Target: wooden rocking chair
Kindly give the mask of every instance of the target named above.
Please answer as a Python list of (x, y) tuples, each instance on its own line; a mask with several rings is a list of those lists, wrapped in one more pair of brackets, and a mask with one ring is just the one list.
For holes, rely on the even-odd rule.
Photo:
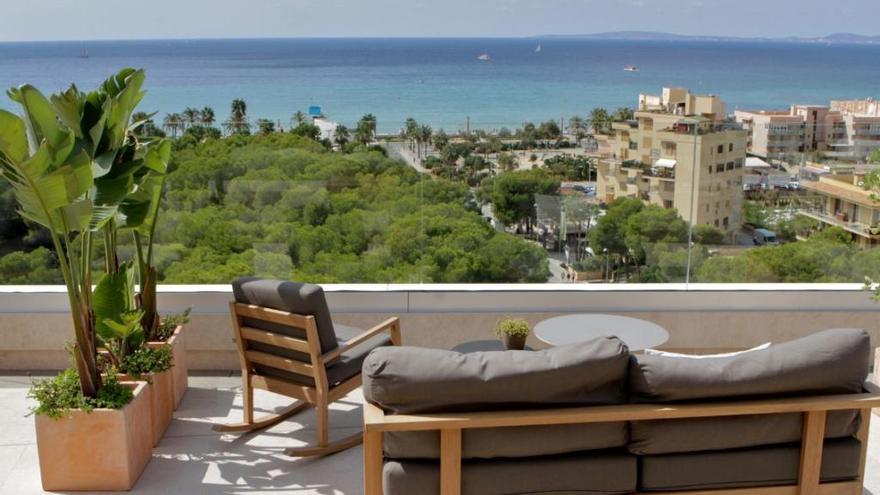
[[(377, 346), (400, 345), (400, 326), (398, 318), (391, 318), (360, 334), (334, 328), (322, 288), (316, 285), (246, 277), (233, 282), (234, 302), (230, 303), (234, 332), (241, 364), (243, 388), (243, 422), (238, 424), (215, 425), (214, 430), (220, 432), (250, 432), (270, 427), (309, 407), (314, 407), (317, 415), (317, 445), (286, 449), (284, 454), (297, 457), (329, 455), (353, 447), (363, 441), (362, 432), (331, 443), (329, 438), (328, 411), (330, 403), (338, 400), (362, 384), (361, 365), (367, 354)], [(253, 388), (261, 389), (298, 399), (296, 403), (279, 412), (253, 419)]]

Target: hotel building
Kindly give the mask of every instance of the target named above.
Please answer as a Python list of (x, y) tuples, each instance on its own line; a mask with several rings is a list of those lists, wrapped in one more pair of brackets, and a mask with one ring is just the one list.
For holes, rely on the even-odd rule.
[(638, 108), (632, 121), (613, 123), (610, 135), (598, 136), (599, 148), (597, 197), (608, 203), (619, 197), (637, 197), (650, 204), (676, 209), (685, 221), (715, 226), (727, 232), (740, 227), (742, 220), (743, 180), (747, 133), (736, 126), (723, 124), (725, 105), (717, 96), (697, 96), (682, 88), (664, 88), (661, 96), (640, 95)]

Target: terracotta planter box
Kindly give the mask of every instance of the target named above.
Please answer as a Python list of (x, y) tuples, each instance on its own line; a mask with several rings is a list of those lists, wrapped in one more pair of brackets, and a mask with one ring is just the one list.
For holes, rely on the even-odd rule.
[(175, 330), (171, 337), (165, 342), (149, 342), (148, 345), (153, 346), (158, 346), (167, 344), (172, 346), (173, 366), (171, 370), (173, 378), (174, 409), (176, 410), (180, 404), (188, 386), (188, 369), (186, 353), (186, 344), (184, 328), (181, 324)]
[(115, 491), (131, 489), (151, 459), (152, 453), (150, 391), (145, 382), (126, 383), (134, 388), (134, 399), (120, 410), (96, 409), (90, 412), (74, 411), (68, 416), (55, 420), (42, 415), (36, 415), (35, 420), (41, 477), (43, 489), (47, 491)]
[(150, 427), (152, 446), (158, 445), (173, 418), (174, 404), (172, 371), (168, 370), (164, 372), (145, 374), (138, 378), (120, 374), (118, 380), (123, 381), (143, 380), (147, 382), (150, 398), (150, 413), (151, 423)]

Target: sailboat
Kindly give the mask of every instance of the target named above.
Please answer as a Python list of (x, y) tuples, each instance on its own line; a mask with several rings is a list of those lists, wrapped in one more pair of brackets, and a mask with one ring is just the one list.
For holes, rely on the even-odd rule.
[(535, 53), (540, 53), (542, 50), (542, 45), (540, 44), (538, 44), (535, 50)]
[(633, 72), (638, 72), (639, 70), (639, 68), (637, 66), (633, 65), (628, 65), (623, 68), (624, 71)]
[(491, 59), (490, 54), (489, 56), (488, 52), (485, 52), (477, 57), (478, 60), (483, 61), (490, 61)]
[(89, 57), (88, 49), (84, 48), (82, 53), (79, 56), (79, 58), (86, 59), (90, 58)]

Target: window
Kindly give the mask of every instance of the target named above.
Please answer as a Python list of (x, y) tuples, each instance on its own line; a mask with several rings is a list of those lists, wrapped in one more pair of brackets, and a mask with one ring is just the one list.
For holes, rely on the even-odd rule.
[(734, 143), (730, 143), (729, 146), (728, 150), (729, 152), (733, 152), (734, 150)]
[(735, 166), (735, 164), (733, 161), (726, 163), (726, 170), (729, 171), (733, 170)]
[(717, 149), (717, 153), (720, 154), (724, 153), (724, 145), (718, 145)]
[(724, 172), (724, 167), (725, 167), (724, 163), (720, 163), (716, 165), (716, 171), (717, 173)]

